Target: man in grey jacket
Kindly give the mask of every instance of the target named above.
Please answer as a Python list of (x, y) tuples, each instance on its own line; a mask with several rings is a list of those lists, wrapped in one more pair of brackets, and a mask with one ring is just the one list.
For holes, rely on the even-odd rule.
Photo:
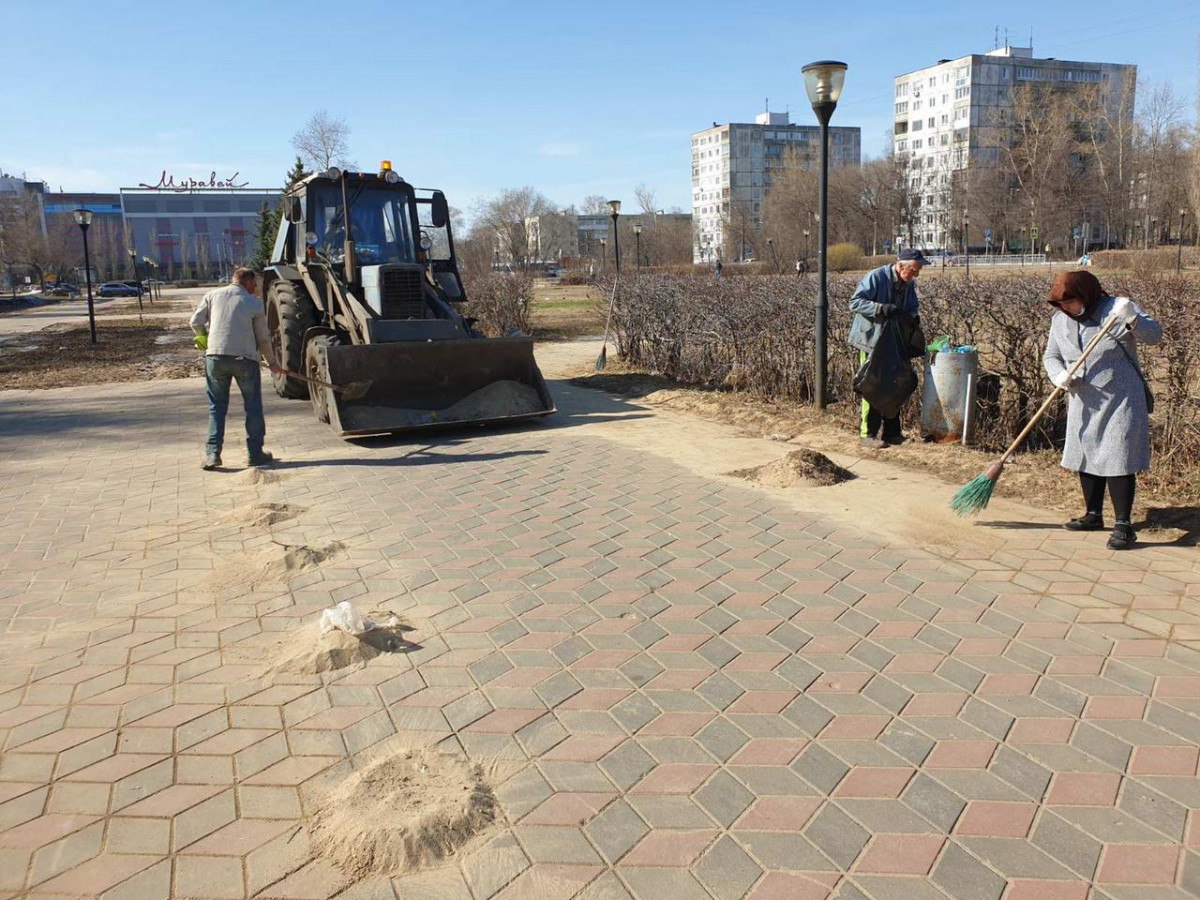
[[(868, 272), (858, 284), (849, 303), (850, 311), (855, 314), (849, 334), (849, 342), (860, 351), (860, 364), (865, 362), (878, 341), (885, 320), (906, 313), (919, 321), (919, 302), (914, 284), (927, 260), (918, 249), (905, 249), (900, 252), (895, 263), (883, 266)], [(865, 445), (875, 449), (904, 442), (899, 417), (888, 419), (873, 410), (864, 398), (862, 405), (860, 440)]]
[(189, 322), (196, 335), (196, 346), (206, 352), (205, 366), (209, 409), (209, 424), (203, 469), (212, 470), (220, 466), (231, 383), (236, 380), (245, 405), (248, 463), (251, 467), (269, 465), (274, 457), (263, 449), (265, 431), (259, 359), (260, 355), (267, 361), (272, 371), (280, 371), (270, 342), (263, 303), (254, 295), (258, 276), (251, 268), (236, 268), (230, 285), (207, 292)]

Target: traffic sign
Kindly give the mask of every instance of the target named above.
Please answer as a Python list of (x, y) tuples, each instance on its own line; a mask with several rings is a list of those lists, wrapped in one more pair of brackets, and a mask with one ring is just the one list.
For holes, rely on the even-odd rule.
[(990, 241), (992, 237), (992, 232), (990, 228), (986, 228), (984, 233), (986, 241)]

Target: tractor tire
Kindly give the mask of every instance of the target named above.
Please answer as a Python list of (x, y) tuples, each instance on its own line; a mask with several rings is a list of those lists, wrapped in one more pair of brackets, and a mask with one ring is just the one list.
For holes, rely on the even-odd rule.
[[(270, 286), (267, 307), (267, 322), (275, 355), (282, 367), (294, 372), (302, 372), (305, 363), (304, 354), (305, 332), (316, 324), (316, 311), (314, 305), (303, 289), (298, 290), (295, 284), (286, 280), (276, 280)], [(305, 399), (309, 397), (308, 385), (303, 381), (291, 376), (272, 373), (272, 380), (276, 393), (281, 397), (293, 399)]]
[[(328, 347), (341, 343), (336, 336), (328, 334), (316, 334), (308, 340), (305, 347), (305, 364), (303, 373), (310, 378), (326, 382), (330, 381), (328, 368), (322, 365), (316, 352), (319, 347)], [(329, 403), (331, 399), (329, 389), (316, 385), (312, 385), (308, 387), (310, 402), (315, 416), (320, 422), (328, 424), (330, 420)]]

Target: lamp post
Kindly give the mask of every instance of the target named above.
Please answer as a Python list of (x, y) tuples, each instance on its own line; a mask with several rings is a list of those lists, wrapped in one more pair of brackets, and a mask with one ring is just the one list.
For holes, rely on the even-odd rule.
[(600, 243), (602, 251), (602, 265), (601, 270), (602, 272), (606, 271), (607, 259), (607, 238), (601, 238)]
[(92, 344), (96, 344), (96, 334), (94, 308), (90, 267), (90, 257), (87, 236), (88, 229), (92, 222), (93, 214), (91, 210), (80, 208), (73, 211), (75, 223), (81, 228), (85, 260), (85, 272), (87, 292), (90, 338)]
[(1179, 214), (1180, 221), (1177, 251), (1177, 275), (1181, 274), (1182, 266), (1182, 250), (1184, 238), (1184, 229), (1186, 214), (1186, 209), (1180, 209)]
[(133, 270), (134, 277), (137, 284), (139, 313), (143, 310), (143, 289), (141, 280), (137, 265), (137, 253), (135, 248), (131, 247), (128, 252)]
[(1022, 267), (1025, 263), (1026, 245), (1026, 227), (1021, 225), (1020, 229), (1021, 251), (1021, 261)]
[(809, 229), (804, 229), (803, 233), (805, 241), (804, 256), (804, 266), (805, 272), (807, 272), (809, 255), (809, 243), (810, 233)]
[(767, 240), (768, 245), (772, 258), (772, 262), (777, 274), (781, 274), (781, 270), (775, 250), (772, 238), (768, 237)]
[(966, 274), (967, 281), (969, 281), (970, 275), (970, 259), (969, 236), (969, 216), (964, 209), (963, 220), (963, 240)]
[(827, 291), (828, 203), (828, 145), (829, 141), (828, 126), (842, 91), (847, 65), (839, 61), (824, 60), (805, 65), (802, 70), (808, 96), (820, 125), (820, 141), (819, 236), (818, 240), (819, 262), (819, 282), (815, 313), (815, 367), (814, 390), (817, 410), (824, 410), (826, 405), (828, 300)]
[[(1157, 225), (1158, 221), (1157, 217), (1151, 217), (1151, 226), (1147, 242), (1148, 247), (1157, 245), (1159, 236), (1157, 229)], [(1150, 242), (1150, 237), (1153, 237), (1153, 243)]]
[(621, 204), (621, 200), (610, 200), (607, 204), (611, 210), (614, 250), (615, 271), (618, 276), (620, 271), (619, 237), (618, 232), (618, 219), (620, 212)]
[(642, 225), (639, 223), (632, 226), (636, 241), (636, 266), (638, 269), (642, 268), (641, 235), (642, 233)]

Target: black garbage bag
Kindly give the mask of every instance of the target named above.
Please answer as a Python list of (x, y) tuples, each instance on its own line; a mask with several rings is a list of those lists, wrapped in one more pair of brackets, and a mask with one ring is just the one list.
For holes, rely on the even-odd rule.
[(877, 343), (854, 377), (853, 390), (869, 403), (871, 407), (885, 418), (894, 418), (898, 416), (904, 403), (917, 388), (918, 376), (909, 361), (910, 353), (895, 319), (888, 319), (884, 323)]

